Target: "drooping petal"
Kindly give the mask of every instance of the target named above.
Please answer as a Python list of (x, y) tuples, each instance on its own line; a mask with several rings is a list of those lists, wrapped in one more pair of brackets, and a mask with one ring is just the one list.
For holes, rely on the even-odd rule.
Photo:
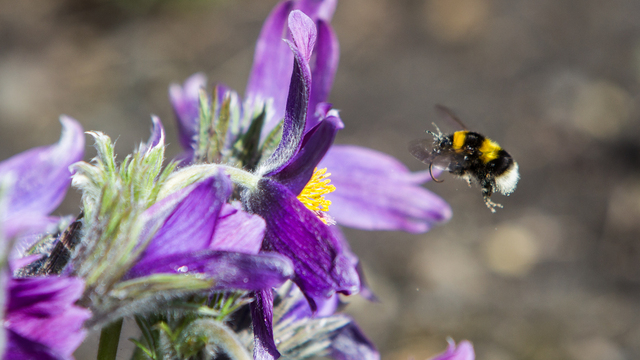
[(277, 172), (289, 163), (300, 147), (305, 127), (311, 80), (311, 73), (309, 62), (316, 38), (316, 27), (311, 19), (296, 9), (289, 14), (288, 22), (293, 41), (288, 43), (294, 55), (294, 64), (284, 118), (282, 139), (274, 152), (260, 169), (259, 173), (268, 175)]
[(330, 348), (330, 356), (336, 360), (379, 360), (380, 356), (373, 343), (367, 338), (354, 321), (339, 330), (336, 335), (332, 337), (332, 342)]
[(12, 279), (9, 282), (8, 292), (9, 296), (6, 313), (4, 319), (5, 327), (26, 339), (46, 346), (52, 349), (52, 353), (59, 354), (64, 358), (69, 358), (87, 334), (82, 326), (84, 321), (90, 317), (90, 312), (86, 309), (78, 307), (74, 304), (82, 294), (84, 287), (83, 279), (67, 277), (34, 277), (36, 278)]
[(59, 118), (63, 126), (62, 134), (58, 143), (53, 145), (35, 148), (16, 155), (0, 163), (0, 176), (13, 176), (16, 181), (10, 193), (6, 211), (12, 217), (22, 213), (46, 215), (55, 210), (62, 201), (71, 181), (71, 173), (68, 168), (72, 164), (82, 159), (84, 147), (84, 136), (82, 128), (78, 122), (71, 118), (63, 115)]
[(451, 217), (451, 209), (446, 202), (434, 194), (419, 186), (419, 181), (426, 179), (423, 174), (414, 175), (402, 164), (395, 159), (385, 154), (369, 149), (356, 146), (333, 146), (320, 163), (319, 167), (326, 167), (331, 174), (332, 184), (337, 188), (334, 192), (325, 196), (333, 202), (329, 212), (340, 225), (369, 230), (402, 230), (415, 233), (427, 232), (434, 223), (446, 221)]
[(317, 309), (314, 298), (329, 297), (336, 292), (348, 294), (357, 292), (360, 286), (359, 279), (353, 258), (345, 253), (341, 243), (333, 234), (329, 228), (314, 213), (309, 210), (284, 186), (267, 178), (260, 180), (257, 191), (243, 194), (243, 202), (246, 208), (251, 212), (261, 216), (267, 223), (267, 229), (263, 246), (263, 250), (276, 252), (284, 255), (291, 259), (294, 265), (295, 273), (293, 280), (303, 292), (309, 301), (313, 311)]
[(334, 141), (337, 131), (345, 127), (339, 117), (335, 116), (329, 116), (323, 120), (313, 129), (305, 134), (300, 151), (294, 157), (289, 164), (277, 173), (272, 175), (271, 177), (289, 188), (292, 193), (299, 194), (311, 178), (314, 170)]
[[(150, 241), (142, 255), (140, 261), (129, 271), (136, 273), (148, 263), (153, 263), (158, 259), (174, 254), (183, 254), (208, 249), (211, 242), (217, 218), (223, 205), (231, 194), (232, 187), (231, 180), (221, 171), (215, 175), (198, 183), (191, 185), (171, 196), (165, 198), (145, 211), (145, 215), (152, 219), (157, 215), (164, 222)], [(175, 204), (169, 215), (165, 218), (167, 207)]]
[(475, 355), (473, 345), (469, 341), (465, 340), (459, 343), (457, 347), (455, 343), (452, 339), (448, 339), (448, 347), (446, 351), (430, 359), (431, 360), (475, 360)]
[(247, 254), (219, 251), (206, 250), (197, 252), (174, 254), (148, 261), (134, 267), (127, 275), (127, 279), (140, 277), (152, 274), (163, 273), (169, 273), (176, 274), (185, 273), (202, 274), (206, 277), (214, 280), (214, 290), (225, 290), (232, 289), (253, 291), (270, 288), (281, 285), (293, 275), (293, 268), (291, 262), (283, 256), (276, 254)]
[(315, 111), (318, 104), (327, 101), (334, 80), (338, 65), (339, 59), (339, 43), (328, 21), (317, 20), (318, 33), (315, 52), (315, 61), (312, 65), (312, 87), (311, 87), (306, 127), (305, 131), (312, 129), (323, 117)]
[(218, 218), (213, 237), (210, 245), (210, 249), (224, 251), (231, 251), (250, 254), (257, 254), (261, 248), (265, 230), (265, 223), (263, 219), (256, 215), (250, 214), (231, 205), (225, 204)]
[(270, 288), (255, 292), (255, 300), (251, 303), (250, 307), (252, 319), (254, 338), (254, 350), (253, 355), (255, 360), (274, 360), (279, 358), (280, 354), (275, 345), (273, 331), (273, 292)]
[(205, 75), (201, 73), (196, 73), (187, 79), (181, 87), (179, 84), (172, 84), (169, 89), (169, 97), (178, 121), (179, 141), (184, 149), (190, 150), (194, 144), (194, 140), (198, 131), (199, 107), (199, 94), (200, 90), (205, 88), (207, 80)]

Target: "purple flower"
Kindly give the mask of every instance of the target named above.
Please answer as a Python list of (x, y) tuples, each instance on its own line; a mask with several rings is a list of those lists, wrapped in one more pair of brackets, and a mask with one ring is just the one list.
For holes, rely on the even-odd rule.
[[(3, 355), (3, 359), (73, 359), (72, 354), (85, 337), (86, 332), (83, 328), (83, 322), (91, 315), (88, 310), (74, 305), (83, 292), (84, 283), (83, 279), (68, 277), (38, 277), (17, 279), (10, 276), (8, 267), (0, 270), (1, 281), (6, 300), (3, 312), (3, 326), (7, 340)], [(82, 129), (76, 121), (68, 117), (61, 116), (63, 131), (60, 141), (54, 145), (36, 148), (26, 151), (0, 163), (0, 180), (9, 182), (9, 188), (5, 196), (0, 218), (1, 239), (9, 240), (19, 235), (37, 233), (58, 220), (46, 216), (60, 204), (71, 181), (69, 167), (73, 163), (81, 159), (83, 154), (84, 138)], [(31, 245), (23, 242), (21, 246), (25, 247)], [(2, 254), (2, 258), (6, 260), (6, 254)], [(15, 259), (14, 264), (21, 263)]]
[(446, 351), (430, 359), (431, 360), (475, 360), (475, 355), (473, 345), (469, 341), (465, 340), (461, 342), (456, 346), (455, 342), (451, 339), (448, 339), (448, 347)]
[[(335, 0), (298, 0), (280, 2), (267, 18), (257, 43), (253, 66), (242, 111), (246, 114), (264, 108), (266, 116), (262, 132), (262, 140), (283, 118), (282, 139), (267, 159), (261, 159), (254, 173), (256, 179), (242, 194), (243, 205), (248, 212), (258, 215), (266, 221), (266, 228), (262, 251), (283, 254), (292, 261), (294, 268), (293, 280), (305, 295), (312, 309), (336, 293), (352, 294), (358, 292), (362, 285), (358, 270), (358, 258), (351, 253), (346, 244), (328, 225), (333, 221), (326, 213), (328, 202), (308, 203), (300, 197), (310, 188), (317, 192), (327, 190), (328, 182), (322, 171), (316, 173), (316, 167), (326, 167), (346, 189), (335, 191), (331, 213), (338, 223), (366, 229), (402, 230), (424, 233), (434, 223), (448, 220), (451, 215), (449, 207), (443, 200), (418, 186), (430, 178), (423, 173), (412, 174), (396, 160), (373, 150), (355, 147), (331, 147), (338, 130), (344, 126), (338, 114), (326, 101), (334, 78), (339, 56), (338, 43), (329, 23), (336, 4)], [(206, 82), (200, 74), (188, 79), (183, 88), (177, 85), (171, 87), (170, 96), (181, 126), (181, 141), (187, 150), (195, 148), (198, 125), (198, 91)], [(271, 315), (273, 299), (270, 289), (257, 292), (252, 308), (256, 344), (254, 350), (254, 358), (277, 358), (279, 354), (273, 341)]]

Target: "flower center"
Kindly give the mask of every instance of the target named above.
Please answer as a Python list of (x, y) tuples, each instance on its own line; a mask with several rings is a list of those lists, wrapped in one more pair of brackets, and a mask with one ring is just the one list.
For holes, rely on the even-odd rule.
[(319, 169), (316, 168), (310, 180), (298, 196), (297, 198), (310, 210), (316, 214), (325, 224), (334, 225), (335, 221), (326, 213), (331, 205), (331, 201), (324, 198), (324, 195), (335, 191), (335, 186), (331, 185), (329, 177), (331, 174), (326, 172), (327, 168)]

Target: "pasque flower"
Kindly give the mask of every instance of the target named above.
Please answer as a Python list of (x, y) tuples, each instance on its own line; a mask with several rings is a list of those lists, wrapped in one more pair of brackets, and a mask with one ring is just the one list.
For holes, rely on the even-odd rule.
[[(0, 252), (3, 266), (0, 272), (2, 290), (4, 294), (3, 325), (6, 340), (2, 359), (71, 359), (73, 352), (87, 335), (82, 323), (90, 316), (89, 311), (75, 305), (84, 288), (84, 281), (78, 278), (62, 276), (47, 277), (15, 278), (9, 274), (7, 245), (10, 240), (22, 235), (41, 232), (57, 220), (48, 216), (61, 202), (71, 181), (70, 165), (83, 157), (84, 137), (81, 126), (74, 119), (64, 116), (60, 118), (63, 126), (61, 139), (57, 144), (28, 150), (0, 163), (0, 184), (4, 191), (0, 191), (0, 238), (4, 252)], [(16, 252), (11, 262), (15, 266), (21, 263)], [(23, 241), (22, 247), (31, 245)]]
[[(266, 228), (262, 251), (284, 254), (294, 263), (293, 280), (305, 295), (313, 311), (319, 302), (337, 293), (351, 294), (360, 290), (361, 284), (357, 269), (358, 260), (329, 226), (334, 219), (327, 215), (328, 199), (333, 195), (330, 212), (337, 223), (367, 229), (402, 230), (417, 232), (427, 231), (433, 223), (445, 221), (452, 215), (450, 209), (444, 201), (419, 186), (430, 177), (424, 173), (413, 174), (395, 159), (375, 151), (358, 147), (332, 147), (336, 133), (344, 126), (337, 112), (326, 101), (336, 72), (339, 52), (337, 39), (329, 23), (337, 1), (300, 0), (280, 2), (266, 20), (257, 44), (253, 67), (242, 108), (235, 94), (218, 85), (211, 100), (203, 96), (204, 76), (197, 74), (188, 79), (183, 86), (172, 85), (170, 95), (179, 123), (181, 142), (187, 151), (187, 159), (197, 162), (202, 159), (203, 127), (208, 102), (228, 104), (214, 107), (213, 114), (219, 118), (218, 123), (235, 122), (235, 126), (219, 127), (218, 139), (225, 139), (225, 145), (215, 147), (219, 154), (206, 160), (239, 166), (196, 165), (190, 172), (224, 166), (234, 182), (243, 185), (242, 202), (246, 210), (265, 219)], [(256, 358), (278, 357), (271, 330), (271, 314), (273, 295), (269, 289), (257, 293), (252, 308), (256, 341), (254, 352)], [(232, 155), (241, 133), (251, 133), (251, 125), (260, 124), (261, 151), (254, 162), (241, 161)], [(319, 176), (326, 164), (327, 172), (334, 176), (335, 192), (327, 196), (316, 194), (313, 202), (301, 201), (299, 197), (308, 188), (329, 192), (327, 174)], [(269, 148), (272, 134), (282, 125), (282, 135), (277, 147)], [(232, 109), (232, 102), (237, 105), (235, 118)]]

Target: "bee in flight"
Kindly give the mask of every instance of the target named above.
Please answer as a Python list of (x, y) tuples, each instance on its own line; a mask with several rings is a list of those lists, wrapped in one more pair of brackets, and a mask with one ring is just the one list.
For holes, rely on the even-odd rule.
[(477, 182), (482, 189), (482, 193), (485, 203), (491, 212), (495, 212), (495, 207), (502, 208), (502, 205), (492, 202), (490, 198), (493, 193), (498, 192), (508, 196), (515, 190), (519, 177), (518, 165), (509, 154), (494, 141), (478, 133), (469, 131), (451, 110), (441, 105), (436, 105), (436, 110), (462, 127), (464, 129), (450, 134), (443, 134), (434, 123), (437, 132), (427, 131), (434, 139), (421, 139), (412, 141), (409, 146), (410, 153), (419, 160), (429, 165), (429, 171), (432, 178), (435, 182), (443, 182), (433, 175), (433, 167), (449, 172), (466, 180), (470, 186), (473, 181)]

